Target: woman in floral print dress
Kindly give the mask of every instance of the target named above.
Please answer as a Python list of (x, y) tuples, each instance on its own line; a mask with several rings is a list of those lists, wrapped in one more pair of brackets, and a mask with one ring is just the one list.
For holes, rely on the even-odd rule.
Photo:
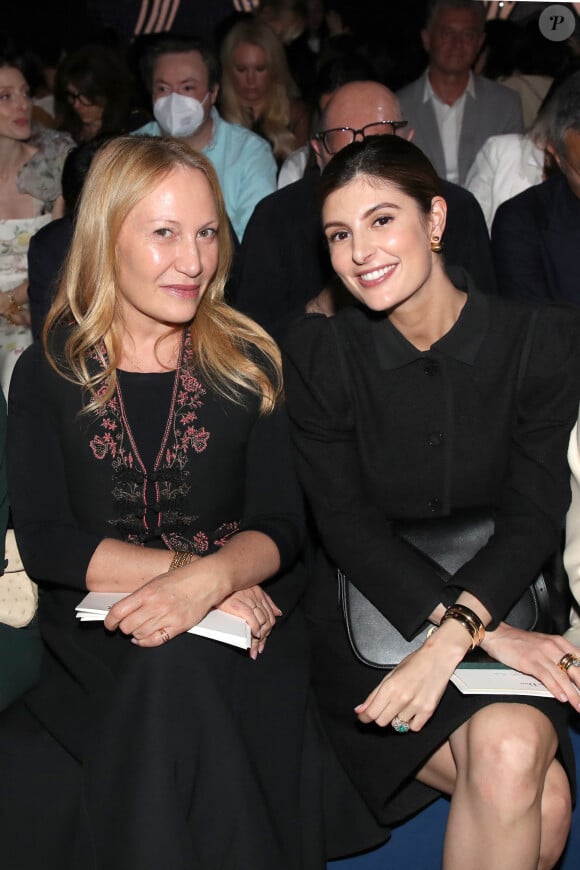
[(28, 297), (27, 254), (30, 237), (42, 226), (54, 218), (63, 216), (64, 208), (60, 185), (63, 163), (74, 142), (68, 134), (38, 126), (34, 130), (31, 125), (32, 101), (27, 83), (17, 59), (0, 54), (0, 384), (6, 396), (12, 371), (19, 354), (31, 343), (30, 320), (26, 306)]

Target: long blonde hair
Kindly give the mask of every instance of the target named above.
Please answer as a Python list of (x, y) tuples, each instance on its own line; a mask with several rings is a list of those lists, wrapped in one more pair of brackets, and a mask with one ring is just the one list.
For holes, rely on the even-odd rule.
[(244, 43), (260, 47), (264, 52), (271, 77), (271, 85), (264, 110), (259, 119), (263, 135), (271, 143), (273, 152), (278, 162), (284, 160), (296, 147), (296, 139), (289, 126), (291, 121), (290, 98), (298, 96), (298, 92), (289, 70), (284, 45), (269, 26), (258, 20), (242, 20), (232, 26), (223, 41), (220, 56), (222, 68), (222, 76), (220, 96), (220, 110), (225, 120), (250, 128), (253, 123), (247, 109), (242, 103), (235, 89), (233, 74), (233, 54), (238, 45)]
[[(108, 401), (116, 388), (116, 370), (120, 356), (123, 327), (118, 300), (116, 244), (122, 226), (130, 211), (177, 166), (201, 171), (207, 179), (214, 197), (218, 218), (218, 263), (215, 275), (202, 298), (190, 327), (193, 357), (202, 375), (219, 393), (236, 402), (243, 401), (243, 392), (248, 390), (259, 396), (261, 412), (265, 413), (273, 409), (281, 394), (282, 384), (280, 352), (272, 338), (255, 322), (230, 307), (224, 300), (224, 289), (232, 259), (232, 244), (229, 224), (217, 176), (211, 163), (182, 140), (132, 135), (114, 138), (101, 148), (93, 159), (83, 187), (75, 222), (75, 230), (56, 297), (47, 317), (43, 332), (44, 347), (50, 364), (62, 376), (84, 387), (89, 393), (85, 411), (98, 409)], [(59, 324), (68, 329), (63, 358), (53, 352), (51, 338)], [(95, 366), (88, 362), (96, 357), (101, 365)]]

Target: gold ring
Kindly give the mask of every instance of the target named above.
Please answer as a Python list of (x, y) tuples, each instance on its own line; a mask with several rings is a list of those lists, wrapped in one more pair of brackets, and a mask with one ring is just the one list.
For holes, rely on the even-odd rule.
[(571, 666), (578, 667), (580, 666), (580, 658), (578, 658), (571, 653), (567, 653), (561, 658), (557, 664), (557, 665), (565, 674)]
[(159, 629), (162, 639), (163, 643), (167, 643), (170, 639), (170, 636), (168, 632), (165, 628), (160, 628), (162, 629)]

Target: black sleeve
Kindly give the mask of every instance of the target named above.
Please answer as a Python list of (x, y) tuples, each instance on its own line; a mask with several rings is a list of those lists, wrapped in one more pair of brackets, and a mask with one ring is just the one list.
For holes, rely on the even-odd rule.
[(235, 305), (235, 298), (236, 290), (239, 280), (239, 265), (241, 246), (230, 219), (228, 217), (228, 223), (232, 245), (232, 261), (229, 275), (224, 290), (225, 300), (231, 305)]
[(51, 222), (41, 229), (31, 238), (28, 250), (28, 261), (29, 297), (32, 333), (35, 340), (40, 338), (45, 319), (53, 299), (60, 273), (61, 267), (66, 256), (72, 235), (72, 222), (66, 217), (59, 220)]
[[(277, 337), (284, 330), (286, 323), (305, 311), (300, 299), (296, 302), (293, 298), (292, 270), (289, 266), (287, 243), (283, 229), (275, 219), (275, 212), (271, 205), (271, 200), (267, 198), (258, 203), (246, 228), (237, 263), (237, 286), (235, 300), (236, 307), (257, 322), (272, 335)], [(277, 233), (273, 233), (273, 222), (277, 222)]]
[(341, 366), (329, 321), (323, 316), (313, 315), (305, 318), (291, 330), (283, 349), (286, 395), (296, 452), (298, 474), (312, 511), (323, 546), (330, 558), (397, 628), (407, 638), (412, 637), (444, 596), (445, 583), (433, 567), (393, 533), (389, 519), (369, 499), (365, 493), (355, 434), (355, 421), (346, 386), (341, 377)]
[(482, 209), (477, 200), (470, 191), (445, 181), (441, 189), (448, 206), (447, 222), (443, 240), (444, 246), (443, 255), (446, 266), (460, 266), (468, 271), (477, 289), (484, 293), (493, 294), (497, 292), (496, 278), (489, 234)]
[(319, 172), (316, 168), (300, 180), (277, 191), (258, 203), (246, 228), (241, 246), (238, 273), (238, 286), (235, 302), (236, 307), (263, 326), (277, 340), (282, 340), (291, 324), (304, 314), (306, 304), (324, 288), (333, 274), (321, 225), (315, 190)]
[(20, 551), (26, 571), (36, 580), (84, 590), (87, 567), (101, 537), (81, 531), (70, 510), (66, 488), (63, 458), (59, 437), (54, 425), (43, 390), (42, 358), (44, 353), (39, 342), (35, 342), (18, 360), (12, 376), (9, 395), (7, 458), (8, 482), (13, 522)]
[(580, 395), (580, 370), (577, 337), (580, 331), (580, 315), (559, 306), (549, 306), (540, 310), (525, 375), (517, 394), (517, 416), (514, 422), (510, 447), (508, 475), (497, 511), (494, 534), (486, 546), (454, 575), (454, 585), (472, 592), (487, 608), (495, 620), (503, 618), (561, 543), (566, 512), (570, 501), (570, 477), (567, 456), (570, 433), (577, 418)]
[(247, 451), (246, 482), (246, 500), (240, 530), (258, 530), (271, 537), (279, 549), (282, 572), (294, 563), (302, 545), (305, 533), (302, 497), (293, 465), (286, 412), (284, 406), (279, 406), (272, 413), (260, 415), (254, 424)]
[(499, 294), (510, 299), (537, 304), (545, 304), (551, 301), (550, 285), (545, 269), (540, 242), (534, 219), (531, 200), (521, 194), (501, 204), (496, 211), (491, 230), (492, 249)]

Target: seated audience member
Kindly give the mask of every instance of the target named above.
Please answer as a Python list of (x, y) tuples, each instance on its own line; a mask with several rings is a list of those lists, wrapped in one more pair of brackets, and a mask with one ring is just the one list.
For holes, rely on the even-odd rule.
[[(0, 55), (18, 57), (20, 68), (28, 84), (32, 101), (32, 125), (54, 129), (56, 124), (53, 87), (56, 68), (56, 59), (48, 61), (48, 57), (55, 58), (60, 50), (53, 45), (47, 54), (46, 47), (40, 49), (37, 42), (29, 32), (24, 36), (4, 31), (0, 35)], [(50, 69), (48, 63), (55, 63), (55, 69)]]
[(486, 44), (473, 70), (514, 90), (521, 96), (524, 128), (528, 130), (534, 122), (554, 79), (559, 77), (572, 59), (572, 51), (568, 44), (547, 39), (539, 28), (538, 13), (532, 13), (525, 20), (517, 21), (510, 19), (494, 19), (486, 21)]
[(32, 106), (29, 87), (24, 75), (24, 67), (20, 56), (0, 53), (0, 176), (2, 180), (0, 187), (0, 383), (6, 397), (14, 364), (22, 351), (33, 339), (29, 328), (27, 254), (30, 239), (38, 229), (63, 214), (64, 205), (61, 193), (61, 172), (67, 153), (74, 145), (74, 140), (68, 134), (41, 126), (34, 127), (31, 120)]
[(150, 42), (142, 57), (142, 77), (151, 93), (155, 120), (137, 129), (134, 133), (157, 136), (164, 134), (184, 139), (190, 146), (206, 155), (216, 169), (225, 200), (227, 212), (237, 237), (241, 241), (248, 221), (257, 203), (276, 189), (277, 167), (269, 144), (261, 137), (251, 131), (222, 119), (215, 106), (219, 90), (219, 70), (217, 57), (208, 45), (195, 38), (161, 34), (159, 38)]
[(96, 136), (84, 143), (78, 145), (69, 152), (63, 166), (61, 184), (65, 208), (64, 216), (51, 222), (42, 228), (31, 238), (28, 250), (29, 301), (32, 332), (34, 339), (40, 339), (45, 318), (52, 303), (61, 269), (72, 238), (75, 212), (85, 178), (96, 151), (107, 141), (108, 137)]
[(512, 90), (473, 73), (472, 67), (484, 38), (484, 5), (476, 0), (431, 0), (421, 40), (430, 60), (424, 74), (397, 92), (405, 116), (415, 131), (414, 141), (429, 158), (440, 176), (464, 186), (468, 171), (477, 153), (486, 140), (492, 135), (523, 132), (523, 122), (520, 96)]
[[(276, 338), (282, 337), (291, 321), (304, 312), (306, 307), (331, 311), (332, 294), (330, 290), (332, 275), (327, 246), (322, 232), (317, 197), (320, 172), (338, 151), (355, 138), (379, 134), (410, 134), (410, 128), (403, 119), (396, 96), (381, 84), (374, 82), (351, 82), (338, 89), (328, 103), (321, 122), (322, 129), (312, 140), (319, 168), (307, 172), (302, 179), (278, 191), (260, 203), (250, 221), (241, 251), (235, 305), (259, 322)], [(495, 286), (488, 234), (480, 207), (471, 193), (442, 179), (442, 188), (449, 204), (449, 218), (445, 242), (445, 263), (466, 267), (476, 284), (485, 292), (494, 292)]]
[(312, 168), (315, 162), (315, 155), (309, 142), (308, 143), (290, 153), (280, 166), (277, 179), (277, 189), (284, 187), (302, 178), (308, 167)]
[(560, 169), (545, 181), (527, 189), (499, 206), (492, 225), (492, 247), (499, 292), (506, 297), (542, 304), (557, 303), (580, 305), (580, 285), (577, 272), (578, 242), (580, 235), (580, 70), (569, 76), (558, 89), (555, 99), (553, 119), (548, 132), (548, 147)]
[(96, 43), (85, 45), (65, 55), (57, 67), (55, 86), (56, 111), (59, 128), (70, 133), (78, 144), (98, 136), (109, 136), (129, 132), (131, 127), (132, 78), (128, 64), (121, 51), (103, 44)]
[(57, 123), (54, 105), (54, 94), (49, 84), (42, 57), (35, 51), (27, 46), (23, 52), (24, 74), (29, 84), (33, 107), (32, 112), (32, 123), (55, 129)]
[(308, 31), (309, 19), (308, 0), (259, 0), (255, 14), (258, 20), (268, 26), (284, 46), (284, 50), (291, 75), (302, 97), (308, 99), (310, 95), (310, 90), (315, 74), (320, 42), (316, 42), (316, 51), (310, 44)]
[[(0, 718), (0, 839), (6, 852), (28, 868), (166, 868), (323, 870), (325, 863), (322, 817), (322, 742), (312, 710), (305, 629), (296, 605), (305, 587), (300, 555), (304, 530), (301, 496), (294, 476), (284, 408), (279, 349), (260, 327), (224, 304), (223, 291), (231, 253), (230, 237), (218, 180), (210, 161), (179, 138), (113, 137), (93, 158), (78, 206), (74, 234), (59, 290), (46, 322), (43, 343), (37, 342), (20, 358), (9, 402), (8, 478), (15, 531), (26, 569), (40, 585), (39, 616), (47, 662), (40, 683)], [(246, 651), (187, 632), (213, 609), (247, 620), (252, 644)], [(110, 609), (104, 623), (77, 621), (74, 608), (88, 592), (128, 593)], [(45, 801), (31, 837), (31, 807)], [(344, 785), (362, 814), (360, 797)]]
[(497, 209), (502, 203), (534, 185), (539, 184), (554, 172), (554, 157), (548, 148), (549, 142), (548, 135), (556, 102), (555, 98), (558, 89), (566, 79), (565, 75), (554, 82), (542, 104), (535, 121), (529, 130), (524, 134), (506, 134), (490, 137), (479, 151), (467, 176), (466, 187), (474, 194), (481, 206), (490, 232)]
[(521, 29), (521, 25), (510, 17), (504, 18), (489, 18), (485, 17), (483, 39), (472, 67), (473, 72), (492, 80), (497, 80), (511, 73), (515, 68), (515, 51)]
[[(320, 117), (332, 95), (337, 89), (348, 82), (355, 81), (378, 80), (377, 71), (369, 60), (355, 50), (352, 44), (349, 50), (331, 57), (320, 66), (312, 89), (312, 98), (315, 121), (315, 129), (319, 128)], [(279, 171), (277, 185), (279, 189), (302, 178), (307, 168), (312, 168), (316, 165), (315, 154), (310, 142), (295, 151), (285, 160)]]
[(314, 58), (314, 70), (324, 47), (324, 44), (329, 35), (329, 28), (326, 20), (328, 0), (306, 0), (306, 27), (302, 34), (298, 38), (307, 44)]
[[(63, 167), (62, 178), (62, 193), (65, 204), (65, 215), (43, 227), (31, 238), (28, 253), (29, 299), (32, 334), (34, 339), (40, 338), (45, 319), (58, 286), (61, 269), (72, 239), (76, 208), (88, 169), (97, 150), (107, 141), (109, 137), (96, 137), (78, 146), (68, 154)], [(230, 223), (233, 248), (232, 271), (236, 270), (239, 254), (239, 243)], [(225, 287), (226, 301), (232, 293), (229, 277)]]
[(307, 103), (298, 97), (298, 92), (288, 69), (282, 43), (268, 26), (256, 20), (244, 20), (234, 24), (223, 41), (220, 52), (222, 73), (219, 101), (220, 111), (225, 120), (251, 129), (269, 142), (278, 166), (297, 148), (307, 144), (310, 132), (310, 113)]
[[(330, 318), (309, 315), (294, 325), (283, 344), (285, 387), (298, 471), (319, 537), (311, 580), (303, 605), (311, 637), (314, 684), (327, 732), (346, 768), (377, 817), (387, 824), (405, 820), (442, 793), (451, 797), (442, 855), (433, 854), (430, 866), (454, 870), (548, 870), (555, 866), (566, 844), (576, 786), (574, 752), (568, 728), (569, 716), (580, 711), (580, 669), (571, 666), (580, 650), (560, 635), (519, 630), (504, 621), (511, 608), (558, 546), (569, 497), (566, 445), (577, 414), (580, 385), (577, 340), (562, 309), (538, 312), (478, 292), (465, 274), (448, 273), (438, 252), (445, 235), (446, 205), (435, 170), (420, 149), (401, 137), (372, 137), (345, 147), (323, 170), (320, 189), (324, 227), (334, 269), (356, 302)], [(433, 630), (394, 667), (376, 670), (355, 656), (337, 597), (337, 567), (408, 641), (428, 622)], [(495, 534), (445, 582), (436, 564), (406, 542), (397, 523), (407, 520), (435, 541), (450, 520), (469, 519), (484, 506), (495, 514)], [(553, 697), (462, 694), (450, 681), (459, 663), (478, 646), (493, 659), (538, 678)]]
[(568, 450), (568, 462), (571, 474), (571, 503), (566, 517), (565, 532), (565, 544), (563, 557), (564, 565), (570, 586), (573, 602), (570, 614), (570, 626), (565, 636), (576, 646), (580, 648), (580, 426), (577, 421), (571, 433)]

